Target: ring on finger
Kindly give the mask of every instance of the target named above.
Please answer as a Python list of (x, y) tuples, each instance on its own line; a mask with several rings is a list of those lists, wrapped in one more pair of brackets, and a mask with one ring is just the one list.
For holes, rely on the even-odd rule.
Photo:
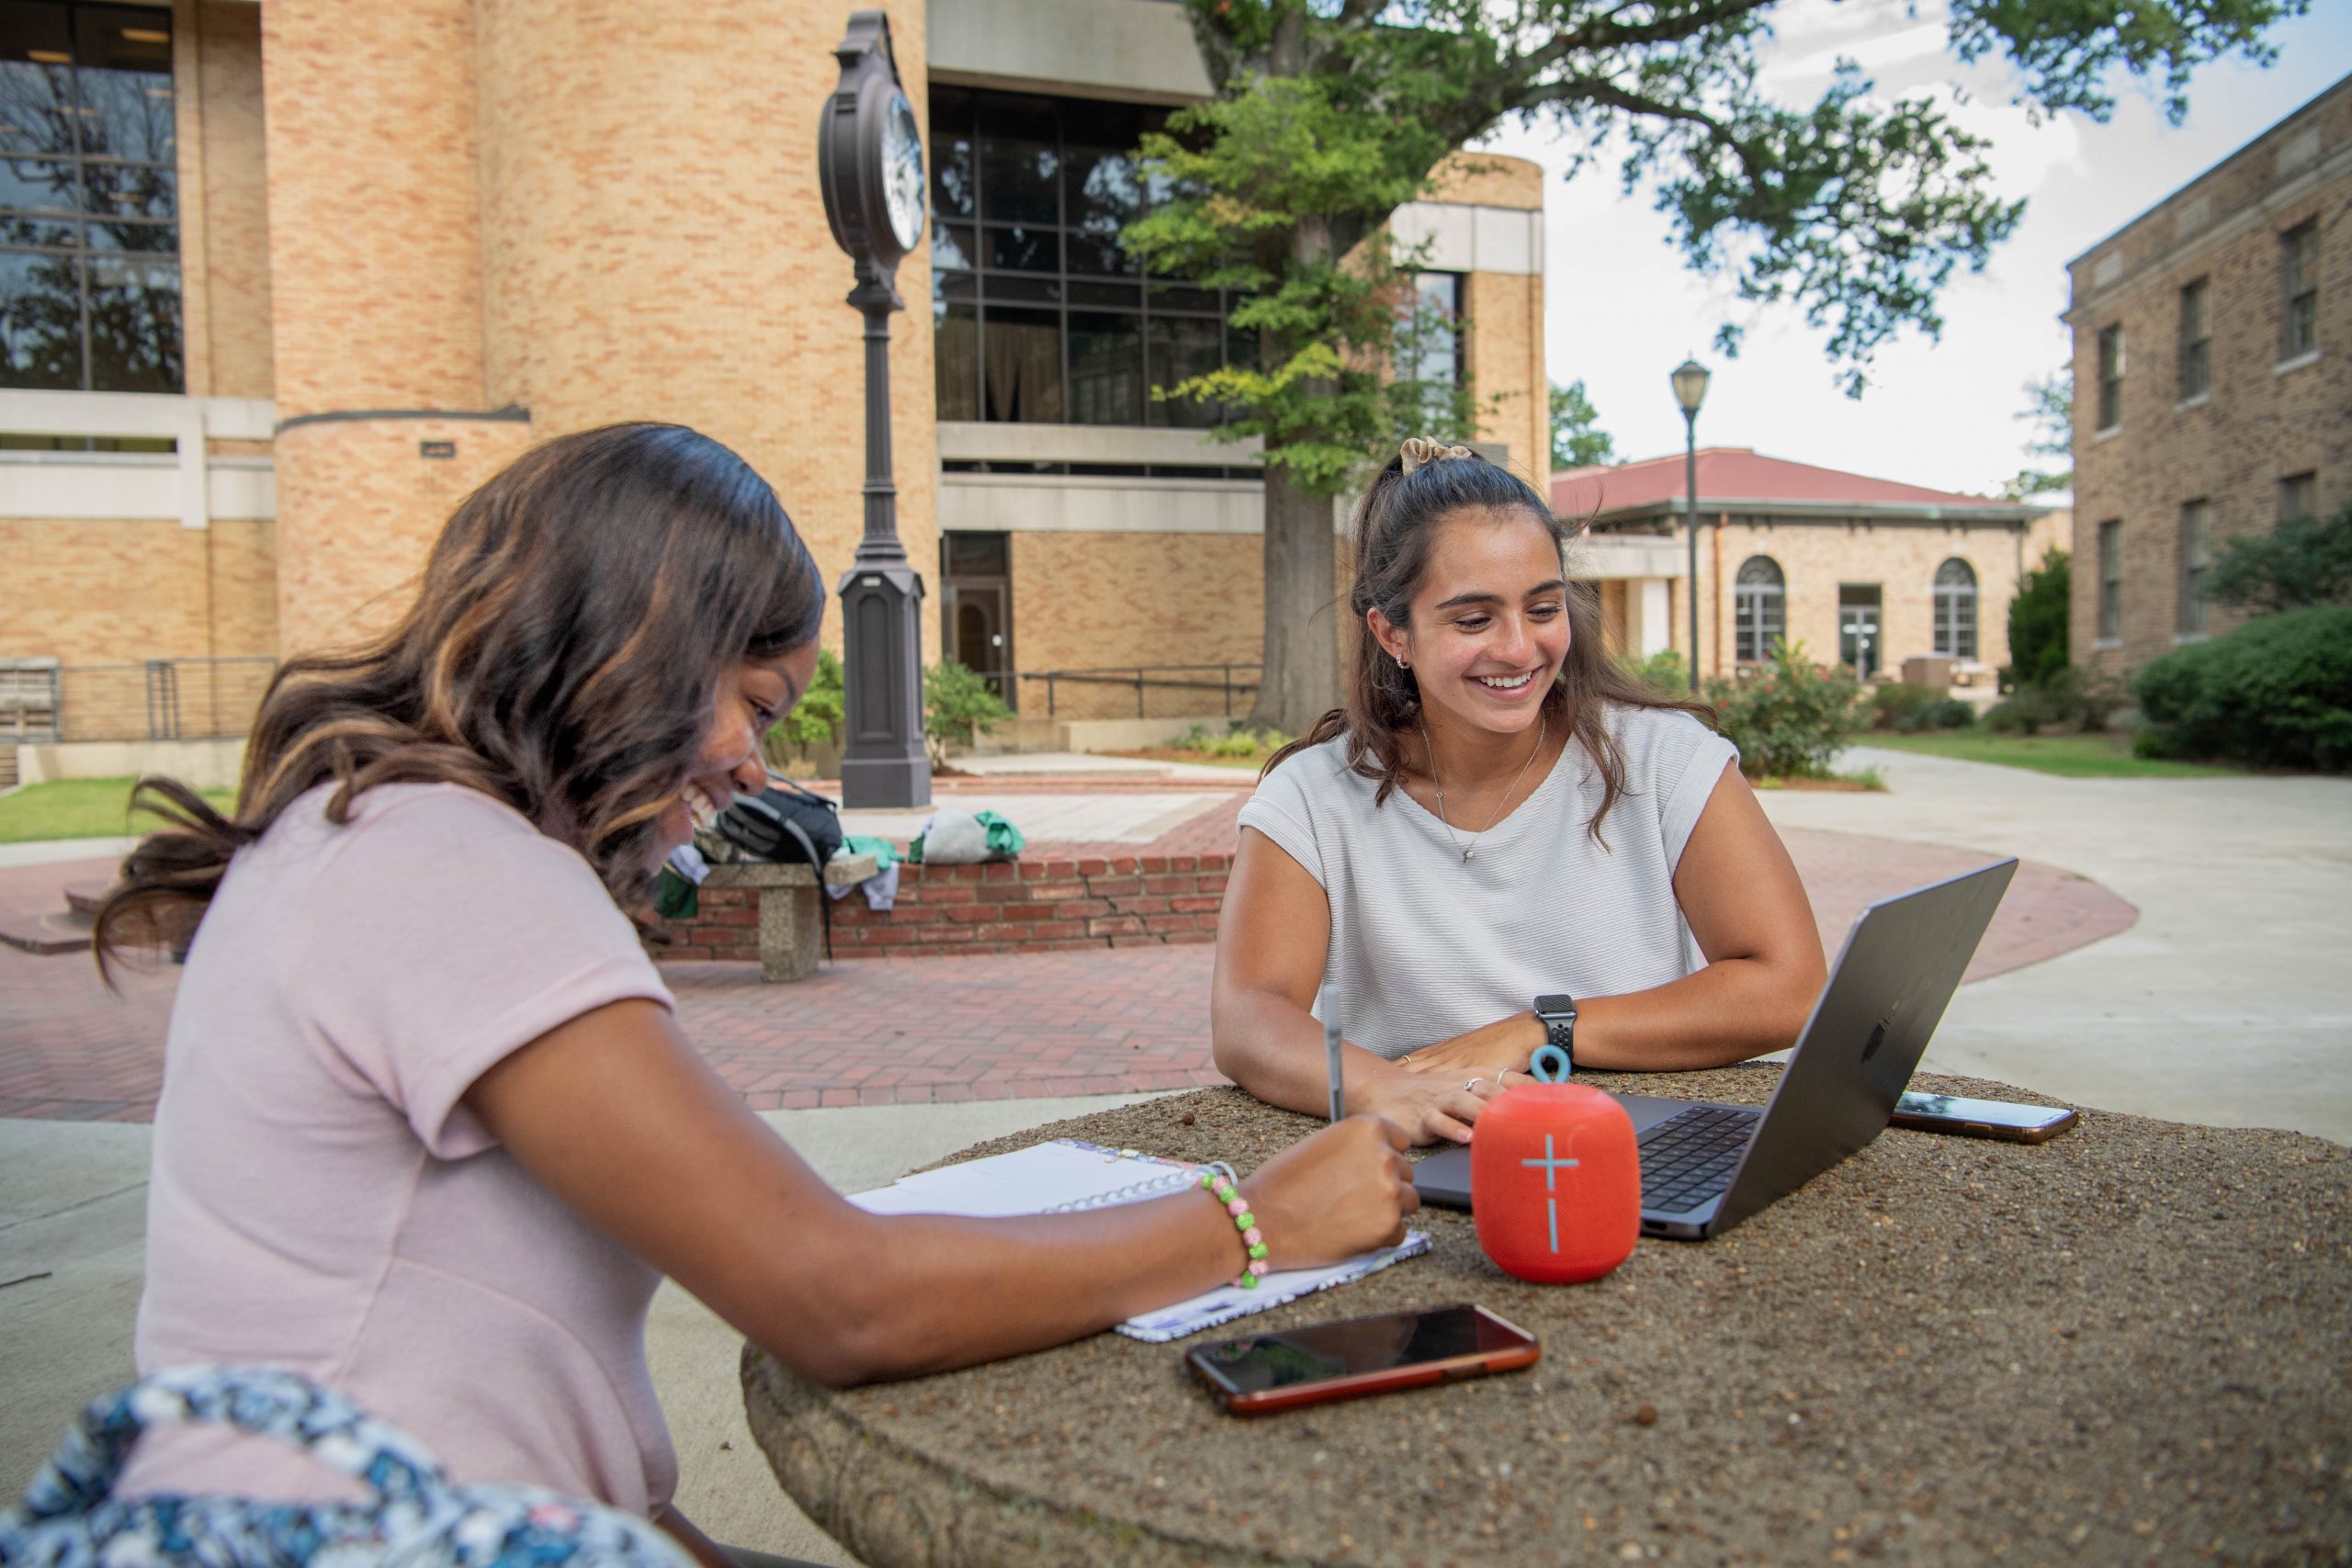
[(1484, 1080), (1482, 1077), (1473, 1077), (1464, 1082), (1464, 1091), (1475, 1091), (1475, 1088), (1477, 1083)]

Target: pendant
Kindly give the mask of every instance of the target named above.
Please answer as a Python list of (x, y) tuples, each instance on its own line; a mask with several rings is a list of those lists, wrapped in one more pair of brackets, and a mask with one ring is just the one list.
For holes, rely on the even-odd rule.
[(1462, 859), (1464, 863), (1468, 863), (1473, 857), (1476, 848), (1463, 850)]

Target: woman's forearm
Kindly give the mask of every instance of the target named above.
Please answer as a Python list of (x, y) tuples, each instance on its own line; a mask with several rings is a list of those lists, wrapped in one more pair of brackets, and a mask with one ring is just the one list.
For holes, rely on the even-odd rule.
[[(1213, 1063), (1238, 1085), (1265, 1103), (1307, 1114), (1329, 1115), (1328, 1058), (1322, 1024), (1311, 1012), (1287, 998), (1261, 991), (1214, 996), (1212, 1006)], [(1343, 1082), (1350, 1114), (1368, 1109), (1364, 1090), (1381, 1078), (1401, 1071), (1393, 1062), (1363, 1047), (1342, 1042)]]
[(835, 1268), (821, 1325), (786, 1311), (769, 1322), (738, 1325), (764, 1348), (816, 1381), (841, 1385), (922, 1375), (1046, 1348), (1102, 1330), (1128, 1317), (1205, 1292), (1239, 1272), (1246, 1257), (1234, 1224), (1206, 1195), (1190, 1192), (1090, 1213), (988, 1220), (927, 1216), (865, 1217), (843, 1250), (852, 1262)]
[(1793, 1045), (1819, 991), (1820, 976), (1799, 962), (1726, 957), (1679, 980), (1644, 991), (1579, 1001), (1573, 1045), (1577, 1066), (1621, 1070), (1680, 1070), (1724, 1066)]

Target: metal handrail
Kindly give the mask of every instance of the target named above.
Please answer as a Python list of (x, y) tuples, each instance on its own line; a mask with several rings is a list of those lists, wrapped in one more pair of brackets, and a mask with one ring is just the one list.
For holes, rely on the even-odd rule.
[[(1136, 691), (1137, 717), (1146, 716), (1147, 689), (1221, 691), (1225, 716), (1231, 716), (1233, 694), (1238, 691), (1256, 692), (1261, 682), (1255, 677), (1236, 678), (1236, 671), (1262, 671), (1261, 663), (1227, 663), (1208, 664), (1167, 664), (1064, 669), (1014, 673), (1022, 681), (1044, 680), (1047, 687), (1047, 716), (1055, 716), (1058, 683), (1131, 685)], [(1217, 681), (1166, 679), (1159, 672), (1194, 673), (1217, 671)]]

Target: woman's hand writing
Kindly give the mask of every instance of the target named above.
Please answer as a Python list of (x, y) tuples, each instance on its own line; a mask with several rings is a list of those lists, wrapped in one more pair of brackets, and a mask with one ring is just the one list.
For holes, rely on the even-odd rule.
[(1351, 1116), (1282, 1151), (1241, 1183), (1241, 1191), (1258, 1220), (1269, 1248), (1269, 1260), (1277, 1269), (1317, 1267), (1403, 1241), (1406, 1217), (1420, 1206), (1405, 1157), (1406, 1134), (1396, 1124), (1374, 1116)]

